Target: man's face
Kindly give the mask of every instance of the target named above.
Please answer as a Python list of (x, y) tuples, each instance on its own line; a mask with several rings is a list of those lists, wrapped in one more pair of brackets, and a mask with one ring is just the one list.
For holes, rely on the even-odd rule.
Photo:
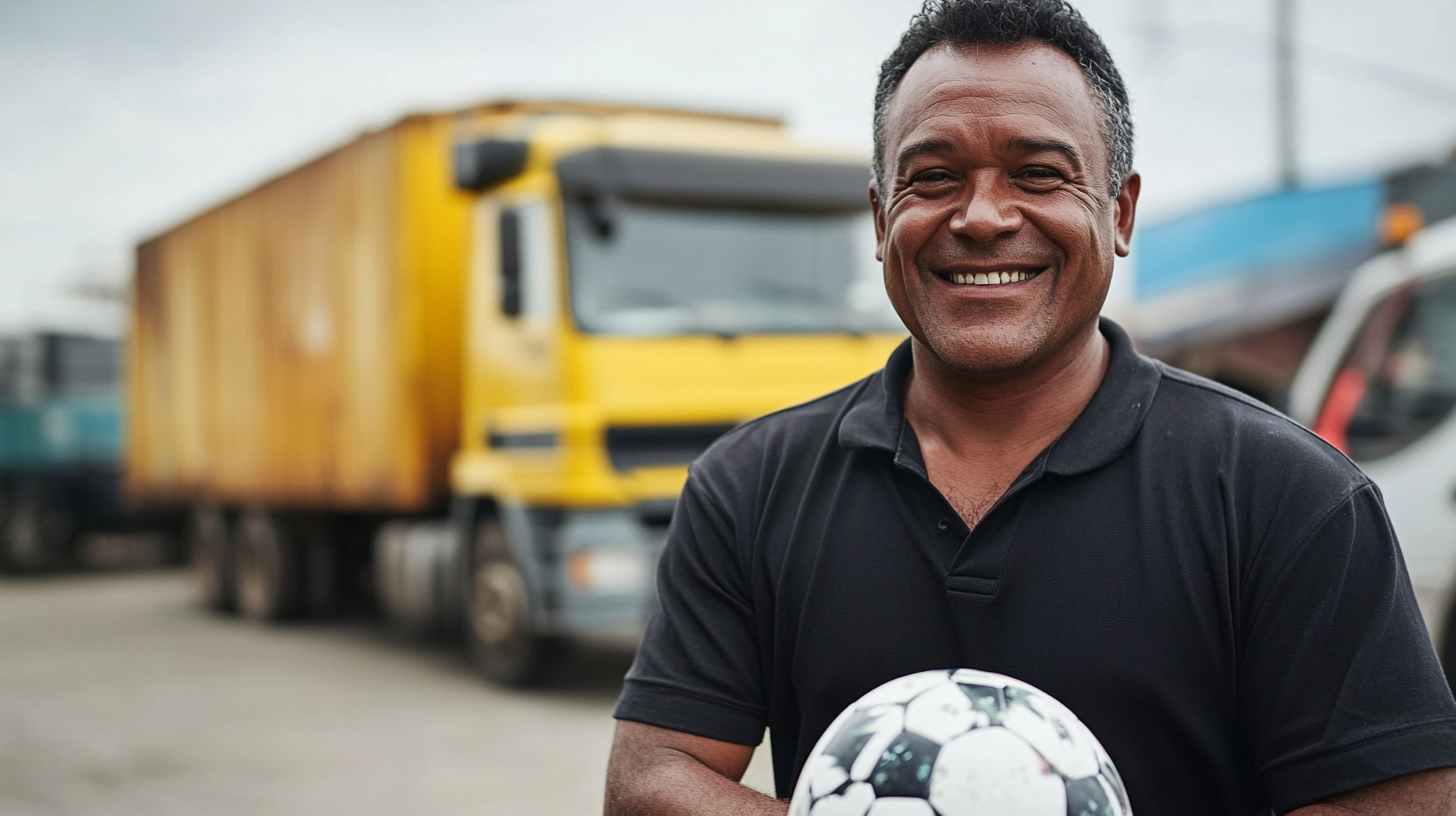
[(1030, 39), (1014, 46), (936, 47), (926, 52), (911, 66), (887, 106), (883, 128), (886, 201), (872, 188), (880, 258), (890, 299), (913, 336), (950, 368), (971, 375), (1005, 375), (1038, 365), (1092, 330), (1111, 281), (1114, 254), (1126, 255), (1140, 180), (1134, 173), (1114, 200), (1107, 189), (1108, 154), (1101, 130), (1101, 108), (1077, 64), (1064, 51)]

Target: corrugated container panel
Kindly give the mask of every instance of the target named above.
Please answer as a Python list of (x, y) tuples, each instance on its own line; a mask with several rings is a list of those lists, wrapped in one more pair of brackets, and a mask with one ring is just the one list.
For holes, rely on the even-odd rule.
[(447, 117), (412, 117), (387, 130), (368, 135), (177, 227), (139, 248), (129, 398), (128, 486), (137, 498), (386, 510), (420, 509), (444, 497), (447, 459), (458, 436), (462, 307), (467, 199), (448, 185), (449, 121)]

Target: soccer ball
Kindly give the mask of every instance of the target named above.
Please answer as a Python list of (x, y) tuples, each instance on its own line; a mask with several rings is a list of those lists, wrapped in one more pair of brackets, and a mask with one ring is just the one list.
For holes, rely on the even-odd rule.
[(968, 669), (921, 672), (891, 681), (862, 696), (832, 723), (811, 752), (798, 779), (789, 816), (1132, 816), (1124, 787), (1108, 755), (1089, 730), (1070, 710), (1044, 692), (1007, 676)]

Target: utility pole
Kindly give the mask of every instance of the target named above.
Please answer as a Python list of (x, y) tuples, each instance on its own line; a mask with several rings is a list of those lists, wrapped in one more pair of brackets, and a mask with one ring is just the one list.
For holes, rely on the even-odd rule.
[(1298, 184), (1296, 93), (1296, 58), (1294, 40), (1294, 0), (1273, 0), (1275, 13), (1274, 26), (1275, 117), (1278, 169), (1282, 186), (1291, 189)]

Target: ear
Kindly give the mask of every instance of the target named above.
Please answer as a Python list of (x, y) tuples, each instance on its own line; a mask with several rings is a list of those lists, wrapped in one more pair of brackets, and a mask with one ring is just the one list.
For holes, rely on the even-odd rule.
[(1115, 249), (1118, 256), (1125, 257), (1129, 254), (1131, 238), (1134, 226), (1136, 207), (1140, 192), (1141, 179), (1139, 173), (1132, 171), (1125, 179), (1115, 202), (1115, 228), (1116, 232)]
[(886, 228), (884, 213), (880, 203), (876, 181), (872, 179), (869, 185), (869, 198), (872, 211), (876, 235), (876, 259), (883, 262), (884, 258), (884, 248)]

